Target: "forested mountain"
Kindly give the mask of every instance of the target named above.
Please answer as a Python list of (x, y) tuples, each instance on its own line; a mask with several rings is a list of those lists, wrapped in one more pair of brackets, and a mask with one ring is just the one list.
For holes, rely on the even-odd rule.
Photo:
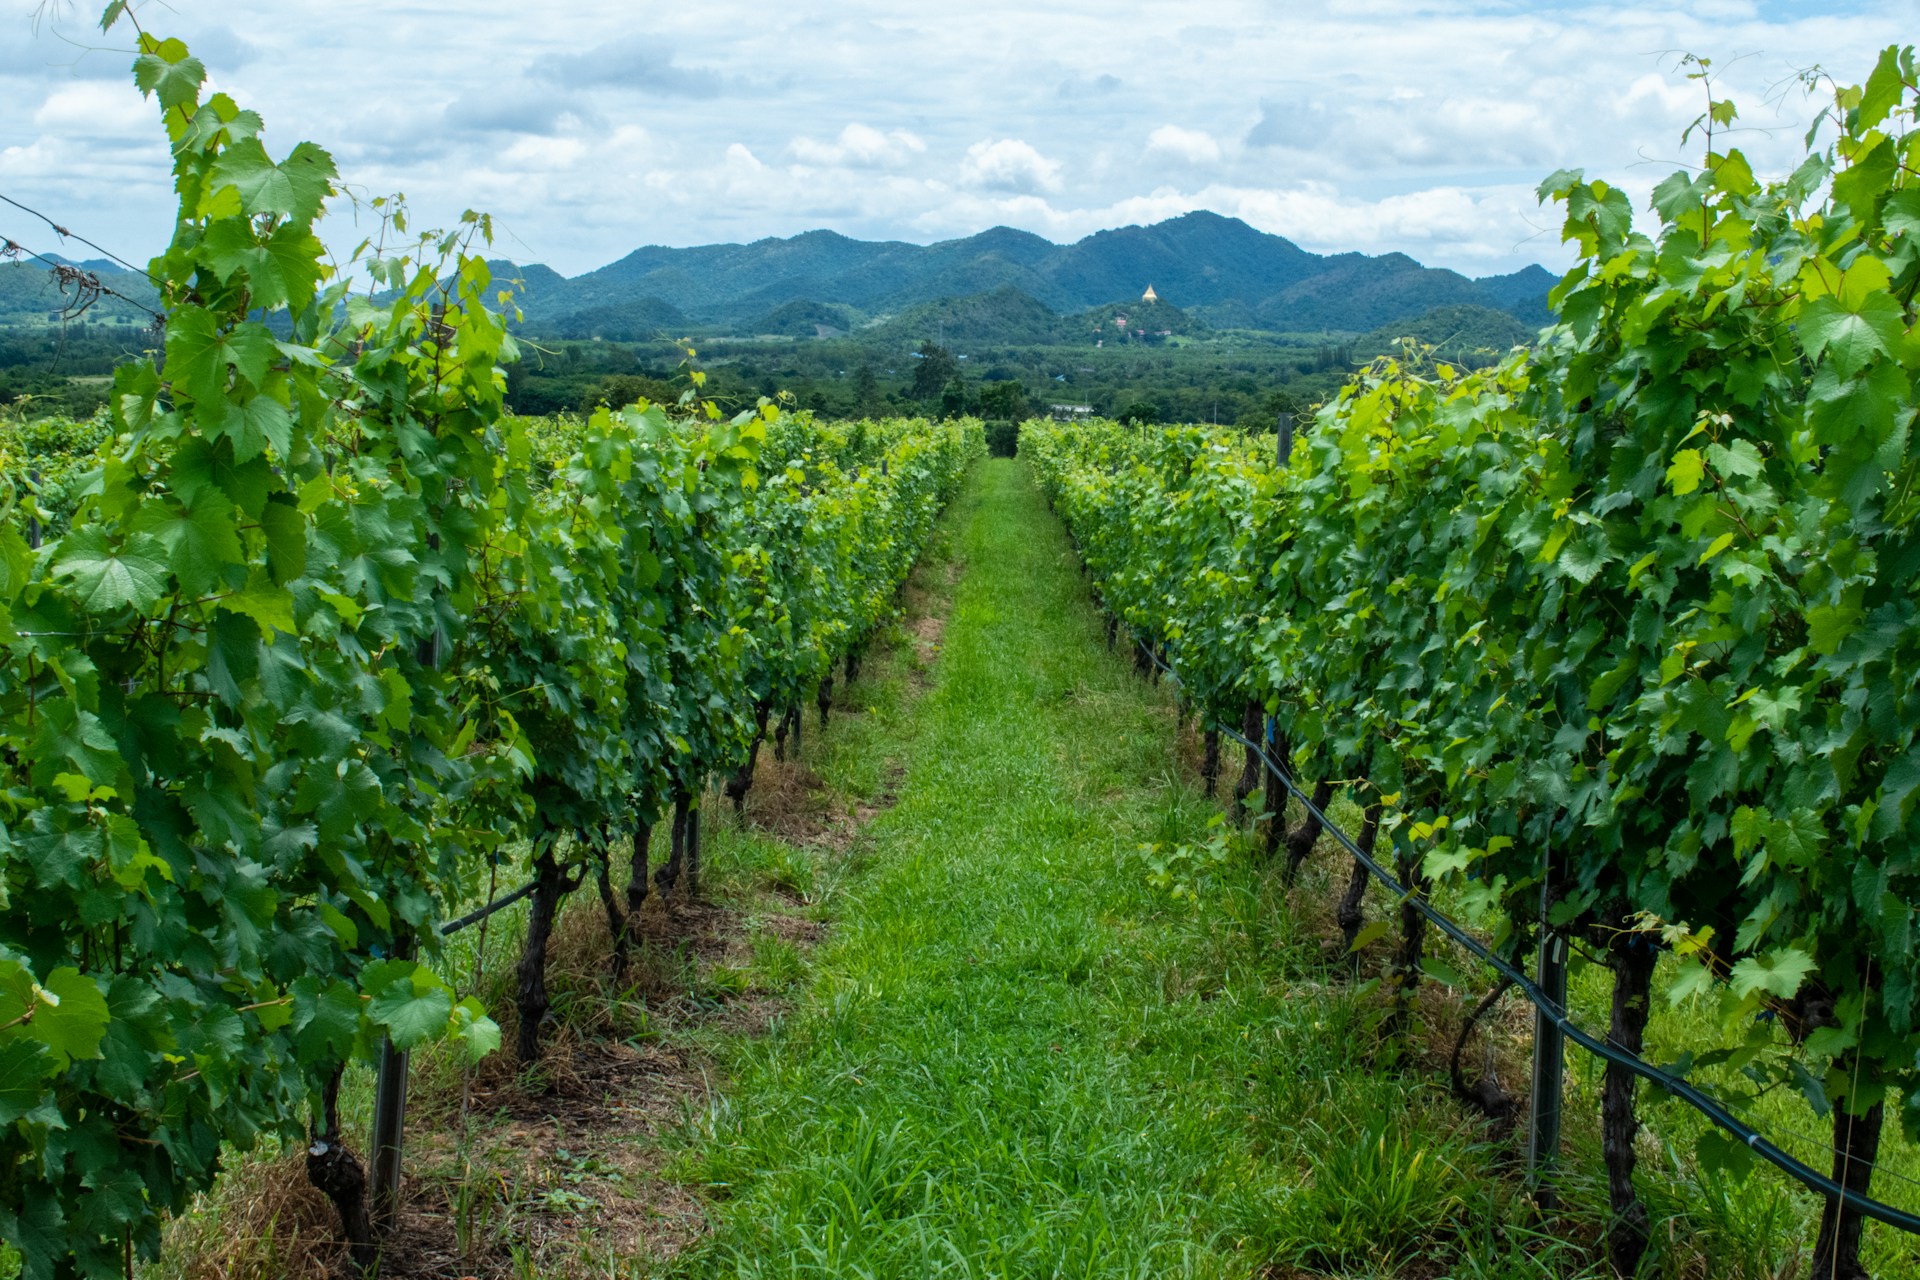
[[(1477, 280), (1394, 253), (1318, 255), (1231, 218), (1197, 211), (1159, 224), (1102, 231), (1068, 246), (1005, 227), (931, 245), (860, 241), (827, 230), (739, 245), (639, 249), (612, 265), (569, 279), (543, 265), (492, 264), (500, 278), (517, 282), (527, 329), (545, 337), (623, 341), (719, 333), (800, 338), (903, 334), (968, 341), (1089, 344), (1152, 285), (1161, 303), (1149, 331), (1191, 335), (1222, 329), (1364, 334), (1450, 306), (1500, 311), (1530, 326), (1546, 322), (1545, 296), (1556, 278), (1540, 267)], [(0, 323), (41, 323), (55, 317), (64, 303), (51, 272), (35, 262), (0, 264)], [(146, 301), (153, 294), (145, 279), (101, 261), (87, 263), (110, 287)], [(142, 313), (108, 296), (91, 309), (91, 320), (146, 321)]]
[[(64, 293), (54, 271), (32, 258), (0, 263), (0, 325), (54, 323), (85, 299), (72, 287)], [(105, 287), (147, 306), (156, 305), (154, 288), (144, 276), (126, 270), (106, 260), (65, 263), (94, 275)], [(144, 325), (151, 319), (150, 314), (112, 295), (102, 295), (84, 308), (84, 319), (95, 324), (105, 322)]]
[(501, 267), (522, 279), (529, 327), (572, 336), (613, 320), (625, 326), (676, 310), (688, 327), (791, 334), (793, 323), (808, 324), (807, 313), (782, 310), (797, 301), (847, 309), (870, 320), (899, 316), (918, 304), (991, 295), (1004, 302), (1014, 289), (1059, 316), (1138, 297), (1151, 284), (1161, 299), (1215, 328), (1365, 332), (1443, 305), (1475, 305), (1505, 311), (1529, 323), (1545, 321), (1544, 298), (1555, 277), (1538, 267), (1476, 281), (1450, 270), (1425, 267), (1403, 254), (1322, 256), (1222, 215), (1196, 211), (1152, 226), (1102, 231), (1066, 246), (1006, 226), (935, 245), (860, 241), (827, 230), (739, 245), (642, 248), (606, 267), (566, 280), (544, 266)]
[(1374, 356), (1396, 352), (1401, 339), (1411, 338), (1431, 348), (1434, 358), (1474, 367), (1492, 363), (1513, 347), (1532, 342), (1538, 327), (1505, 312), (1474, 305), (1447, 305), (1415, 317), (1393, 321), (1355, 340), (1349, 349), (1353, 359), (1363, 361)]

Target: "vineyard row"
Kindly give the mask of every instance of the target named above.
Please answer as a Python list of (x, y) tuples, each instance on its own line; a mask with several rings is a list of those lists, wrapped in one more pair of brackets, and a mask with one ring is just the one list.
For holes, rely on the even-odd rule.
[[(767, 404), (729, 418), (691, 389), (683, 401), (536, 423), (503, 413), (504, 366), (519, 355), (479, 248), (490, 229), (473, 215), (453, 235), (412, 235), (401, 204), (373, 201), (380, 234), (336, 268), (313, 231), (335, 181), (331, 159), (311, 143), (271, 159), (258, 117), (215, 92), (183, 44), (142, 34), (134, 78), (158, 104), (171, 144), (180, 210), (171, 246), (150, 266), (166, 313), (164, 362), (119, 369), (108, 422), (28, 429), (0, 442), (0, 469), (12, 483), (0, 531), (0, 1153), (0, 1233), (23, 1255), (26, 1280), (119, 1275), (160, 1250), (160, 1222), (213, 1182), (225, 1155), (272, 1136), (309, 1150), (308, 1176), (334, 1199), (361, 1262), (374, 1256), (364, 1169), (342, 1140), (337, 1099), (343, 1067), (451, 1036), (481, 1055), (498, 1046), (499, 1028), (435, 972), (443, 924), (511, 874), (533, 882), (517, 1012), (521, 1059), (540, 1053), (546, 936), (561, 896), (594, 875), (621, 938), (649, 889), (646, 850), (655, 823), (673, 820), (673, 854), (652, 883), (673, 891), (709, 778), (744, 796), (762, 739), (795, 727), (802, 704), (830, 705), (836, 669), (854, 670), (984, 438), (977, 421), (822, 424)], [(613, 891), (614, 846), (633, 851), (624, 902)], [(106, 25), (136, 20), (116, 3)]]
[[(1831, 138), (1783, 181), (1759, 182), (1738, 150), (1715, 149), (1733, 106), (1712, 104), (1705, 164), (1657, 185), (1654, 227), (1638, 229), (1626, 193), (1568, 171), (1543, 184), (1580, 259), (1552, 293), (1559, 323), (1494, 367), (1469, 374), (1409, 352), (1375, 363), (1318, 413), (1284, 459), (1274, 441), (1211, 429), (1140, 430), (1109, 423), (1025, 424), (1020, 438), (1115, 620), (1175, 668), (1205, 720), (1259, 739), (1271, 718), (1278, 762), (1312, 784), (1318, 811), (1343, 788), (1363, 815), (1359, 847), (1389, 842), (1402, 884), (1446, 895), (1483, 921), (1500, 956), (1519, 967), (1542, 934), (1585, 940), (1613, 971), (1611, 1044), (1640, 1053), (1660, 955), (1681, 958), (1670, 997), (1714, 1002), (1728, 1042), (1681, 1067), (1716, 1070), (1750, 1100), (1783, 1086), (1833, 1118), (1833, 1180), (1865, 1194), (1885, 1119), (1920, 1132), (1920, 953), (1913, 947), (1920, 883), (1920, 454), (1911, 437), (1920, 369), (1920, 152), (1913, 50), (1889, 48), (1863, 87), (1838, 86), (1821, 124)], [(1602, 1097), (1614, 1267), (1631, 1276), (1647, 1246), (1648, 1217), (1634, 1190), (1634, 1073), (1610, 1062)], [(1815, 1247), (1814, 1274), (1857, 1276), (1862, 1219), (1830, 1198)], [(1270, 824), (1269, 847), (1290, 876), (1313, 849), (1318, 821)], [(1394, 972), (1403, 1008), (1420, 976), (1422, 919), (1410, 910)], [(1354, 940), (1367, 873), (1357, 866), (1339, 917)], [(1205, 868), (1198, 856), (1165, 872), (1179, 886)], [(1734, 1157), (1703, 1144), (1705, 1163)]]

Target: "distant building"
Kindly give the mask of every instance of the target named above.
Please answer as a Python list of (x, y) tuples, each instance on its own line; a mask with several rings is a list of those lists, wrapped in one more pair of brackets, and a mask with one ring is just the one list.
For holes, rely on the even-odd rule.
[(1157, 303), (1158, 297), (1153, 287), (1149, 283), (1142, 298), (1143, 302), (1149, 304)]
[(1090, 417), (1094, 408), (1090, 405), (1057, 403), (1048, 405), (1050, 417), (1061, 420)]

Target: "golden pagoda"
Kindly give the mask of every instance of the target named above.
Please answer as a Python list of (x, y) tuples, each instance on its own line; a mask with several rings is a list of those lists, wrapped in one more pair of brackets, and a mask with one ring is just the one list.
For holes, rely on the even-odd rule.
[(1151, 304), (1158, 302), (1158, 296), (1150, 283), (1142, 297), (1142, 302)]

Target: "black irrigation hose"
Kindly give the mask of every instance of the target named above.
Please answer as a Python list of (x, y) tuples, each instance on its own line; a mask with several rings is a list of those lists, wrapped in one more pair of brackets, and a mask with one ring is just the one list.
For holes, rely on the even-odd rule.
[(443, 925), (441, 929), (443, 936), (450, 936), (485, 919), (531, 894), (539, 884), (538, 880), (530, 882), (502, 897), (496, 899), (466, 915)]
[[(1840, 1200), (1851, 1210), (1911, 1234), (1920, 1235), (1920, 1215), (1893, 1207), (1844, 1186), (1787, 1153), (1692, 1084), (1584, 1031), (1550, 1000), (1526, 974), (1492, 952), (1455, 921), (1434, 909), (1423, 897), (1413, 895), (1329, 819), (1259, 745), (1222, 725), (1219, 731), (1257, 753), (1268, 770), (1372, 876), (1482, 962), (1513, 983), (1566, 1037), (1602, 1060), (1626, 1068), (1682, 1100), (1743, 1143), (1751, 1151), (1808, 1188), (1828, 1198)], [(1151, 658), (1176, 682), (1181, 678), (1155, 651)]]

